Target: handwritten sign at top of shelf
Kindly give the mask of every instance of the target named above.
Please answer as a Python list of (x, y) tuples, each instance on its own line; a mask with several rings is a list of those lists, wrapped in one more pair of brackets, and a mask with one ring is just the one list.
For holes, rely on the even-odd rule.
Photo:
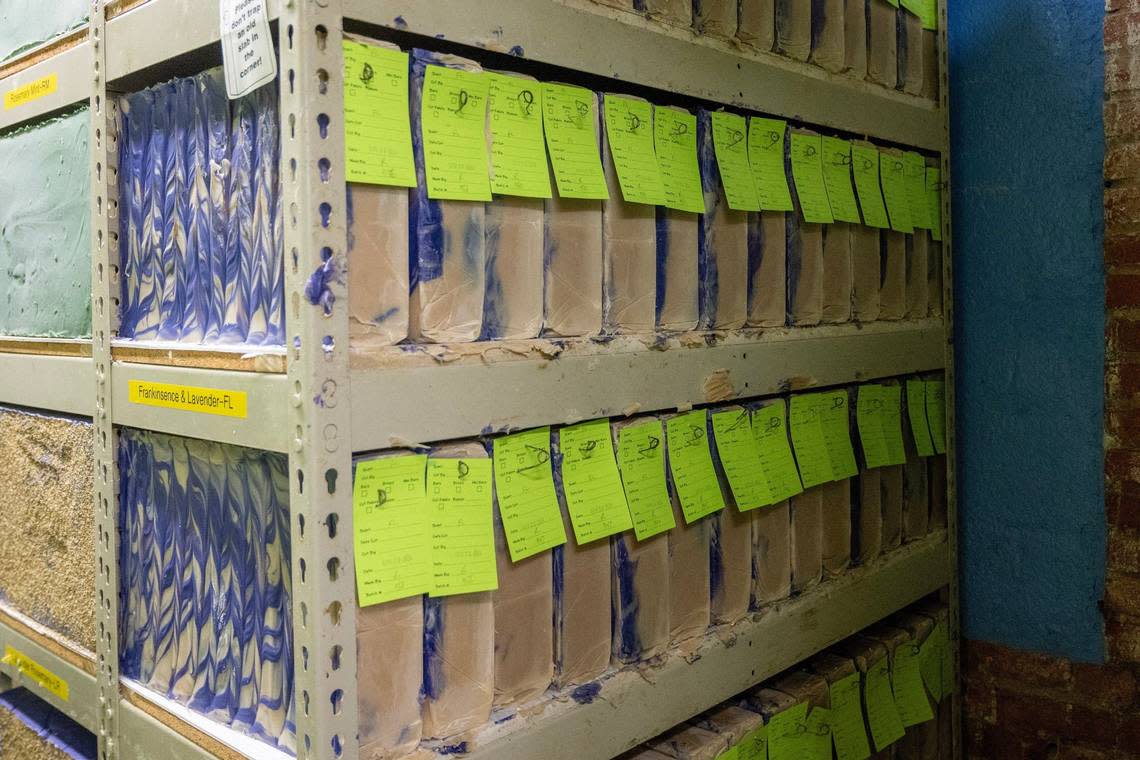
[(662, 206), (665, 202), (665, 192), (654, 146), (653, 106), (645, 100), (606, 93), (604, 97), (604, 117), (606, 128), (606, 140), (625, 202)]
[(861, 221), (852, 183), (852, 158), (850, 141), (824, 136), (822, 140), (822, 147), (824, 180), (832, 213), (836, 221), (853, 223), (857, 224)]
[(622, 483), (633, 522), (636, 537), (640, 541), (675, 527), (675, 521), (666, 483), (665, 444), (664, 433), (660, 420), (655, 417), (640, 422), (624, 425), (618, 429), (618, 460)]
[(608, 199), (608, 192), (600, 157), (596, 99), (593, 92), (581, 87), (549, 83), (542, 83), (542, 108), (545, 135), (551, 164), (560, 196), (569, 198)]
[(488, 72), (489, 83), (488, 98), (489, 126), (491, 149), (491, 190), (498, 194), (536, 198), (552, 198), (550, 178), (547, 164), (542, 112), (542, 91), (540, 83), (530, 78)]
[(906, 393), (908, 417), (914, 443), (918, 455), (924, 457), (933, 456), (935, 452), (927, 416), (926, 393), (926, 383), (920, 378), (907, 378), (906, 383)]
[(748, 152), (748, 130), (745, 118), (736, 114), (718, 111), (710, 114), (714, 150), (720, 177), (730, 208), (740, 211), (759, 211), (761, 207), (756, 184), (750, 164)]
[(906, 166), (906, 184), (912, 223), (915, 228), (929, 229), (932, 225), (929, 215), (929, 203), (926, 190), (926, 165), (923, 155), (909, 151), (904, 153), (904, 159)]
[(654, 142), (664, 187), (666, 206), (673, 209), (695, 213), (705, 212), (702, 186), (697, 154), (696, 117), (684, 110), (658, 106), (654, 108)]
[(511, 558), (515, 562), (564, 543), (566, 536), (553, 480), (550, 447), (550, 431), (548, 426), (496, 438), (493, 445), (493, 467), (497, 501)]
[(346, 181), (407, 187), (416, 187), (416, 182), (408, 104), (408, 54), (398, 50), (344, 40), (344, 78)]
[(906, 162), (901, 153), (880, 151), (881, 184), (892, 230), (905, 233), (913, 233), (914, 227), (911, 217), (906, 176)]
[(405, 455), (362, 461), (355, 466), (353, 489), (354, 550), (358, 600), (362, 607), (429, 592), (432, 588), (431, 533), (426, 487), (427, 455)]
[(705, 411), (692, 411), (674, 416), (667, 420), (666, 425), (670, 469), (673, 482), (686, 522), (691, 523), (724, 507), (724, 499), (713, 463), (707, 435), (707, 416)]
[(489, 78), (479, 73), (428, 64), (424, 77), (421, 126), (428, 197), (434, 199), (489, 201), (491, 196), (485, 129)]
[(932, 224), (931, 230), (933, 241), (943, 241), (942, 230), (943, 222), (942, 218), (941, 171), (936, 167), (928, 167), (926, 171), (926, 189), (930, 220)]
[(227, 94), (231, 100), (239, 98), (274, 80), (277, 75), (277, 60), (270, 28), (266, 0), (220, 0), (220, 33), (223, 56), (223, 65)]
[(837, 760), (866, 760), (872, 755), (864, 720), (861, 699), (861, 675), (857, 671), (832, 684), (829, 688), (832, 734)]
[(486, 458), (453, 459), (447, 458), (429, 458), (427, 470), (427, 486), (431, 524), (432, 596), (442, 596), (493, 590), (498, 587), (493, 520), (492, 485), (492, 462)]
[(772, 497), (776, 503), (803, 492), (803, 486), (790, 446), (785, 419), (786, 413), (783, 400), (752, 410), (752, 430), (757, 442), (762, 467), (767, 477)]
[(824, 180), (823, 169), (822, 143), (820, 136), (793, 131), (791, 135), (791, 147), (790, 151), (792, 171), (800, 207), (805, 221), (813, 223), (832, 223), (834, 220)]
[(946, 449), (945, 400), (945, 383), (943, 379), (930, 379), (925, 381), (925, 406), (927, 420), (935, 453), (944, 454)]
[(880, 181), (880, 155), (878, 149), (871, 145), (852, 143), (852, 168), (860, 206), (864, 222), (867, 226), (883, 229), (890, 228), (886, 207), (884, 203)]
[(753, 117), (749, 120), (748, 139), (748, 152), (761, 209), (771, 211), (792, 211), (793, 207), (785, 166), (786, 122), (782, 120)]
[(631, 529), (633, 525), (615, 459), (609, 419), (602, 419), (561, 428), (560, 447), (562, 459), (562, 479), (566, 502), (577, 543), (583, 544)]
[(905, 451), (903, 443), (901, 424), (901, 388), (897, 384), (891, 385), (865, 384), (858, 387), (857, 410), (857, 422), (866, 468), (871, 469), (885, 466), (905, 464)]
[(759, 444), (752, 430), (750, 412), (743, 408), (731, 408), (710, 414), (718, 456), (732, 491), (737, 506), (740, 511), (746, 511), (771, 504), (778, 500), (773, 498), (766, 474), (761, 465)]

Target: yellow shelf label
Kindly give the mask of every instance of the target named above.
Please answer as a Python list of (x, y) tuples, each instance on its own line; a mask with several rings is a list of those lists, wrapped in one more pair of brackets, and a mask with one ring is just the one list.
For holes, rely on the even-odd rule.
[(69, 701), (69, 687), (67, 682), (39, 664), (20, 651), (15, 649), (6, 645), (4, 654), (0, 662), (14, 668), (24, 678), (33, 682), (65, 701)]
[(10, 110), (26, 104), (56, 92), (58, 88), (58, 74), (51, 74), (15, 88), (5, 93), (4, 104), (5, 110)]
[(247, 418), (247, 393), (236, 391), (130, 380), (129, 385), (129, 399), (131, 403), (223, 416), (242, 418)]

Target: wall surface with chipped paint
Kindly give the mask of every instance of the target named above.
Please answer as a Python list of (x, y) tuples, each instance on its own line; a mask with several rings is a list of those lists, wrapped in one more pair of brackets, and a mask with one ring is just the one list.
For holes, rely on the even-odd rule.
[(1091, 662), (1104, 658), (1103, 620), (1098, 606), (1103, 594), (1105, 570), (1104, 437), (1103, 120), (1104, 62), (1102, 44), (1103, 3), (1054, 0), (956, 0), (949, 5), (956, 300), (959, 486), (961, 518), (964, 633), (967, 637)]

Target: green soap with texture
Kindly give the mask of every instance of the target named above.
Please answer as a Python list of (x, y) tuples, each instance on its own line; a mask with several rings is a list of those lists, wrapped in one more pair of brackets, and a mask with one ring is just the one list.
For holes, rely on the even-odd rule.
[(0, 4), (0, 61), (37, 46), (86, 23), (90, 4), (89, 0), (52, 0), (46, 3), (41, 0), (3, 0)]
[(0, 335), (67, 338), (88, 337), (91, 332), (91, 291), (88, 129), (88, 111), (84, 109), (0, 135), (0, 166), (4, 167), (5, 181), (0, 184)]

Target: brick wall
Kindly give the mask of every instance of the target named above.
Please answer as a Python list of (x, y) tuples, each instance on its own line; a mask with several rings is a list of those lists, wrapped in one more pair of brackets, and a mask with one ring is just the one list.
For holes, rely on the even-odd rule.
[(1105, 35), (1105, 269), (1106, 273), (1105, 464), (1107, 537), (1108, 545), (1105, 594), (1103, 606), (1108, 662), (1102, 665), (1083, 664), (981, 642), (967, 642), (964, 661), (966, 686), (964, 723), (968, 756), (973, 760), (1140, 760), (1140, 467), (1140, 0), (1106, 0)]

